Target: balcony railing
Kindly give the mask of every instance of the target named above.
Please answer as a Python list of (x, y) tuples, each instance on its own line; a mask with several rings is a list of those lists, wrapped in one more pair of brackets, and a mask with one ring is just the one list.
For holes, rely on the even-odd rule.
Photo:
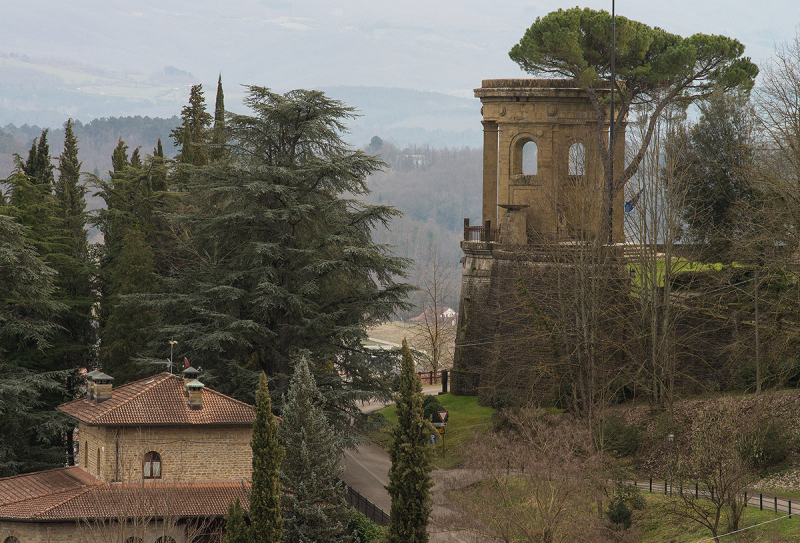
[(485, 225), (470, 226), (469, 218), (464, 218), (464, 241), (474, 241), (472, 242), (485, 241), (498, 242), (500, 239), (500, 227), (491, 227), (491, 221), (486, 221)]

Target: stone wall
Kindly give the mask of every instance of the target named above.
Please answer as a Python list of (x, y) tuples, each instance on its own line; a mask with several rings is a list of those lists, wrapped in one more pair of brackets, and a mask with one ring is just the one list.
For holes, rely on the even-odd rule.
[(158, 538), (169, 537), (177, 543), (187, 543), (187, 526), (184, 524), (149, 522), (145, 525), (137, 526), (136, 520), (123, 523), (111, 522), (96, 524), (85, 521), (77, 522), (22, 522), (0, 521), (0, 542), (5, 542), (8, 537), (16, 537), (20, 543), (124, 543), (129, 537), (138, 538), (143, 543), (160, 543)]
[[(105, 481), (141, 481), (144, 455), (149, 452), (157, 452), (161, 458), (161, 481), (187, 482), (239, 481), (250, 477), (252, 470), (252, 453), (250, 442), (252, 430), (250, 426), (195, 425), (190, 426), (136, 427), (115, 427), (91, 426), (80, 423), (78, 429), (80, 443), (79, 464), (92, 474)], [(88, 442), (88, 467), (85, 462)], [(100, 471), (97, 464), (98, 455), (100, 459)]]

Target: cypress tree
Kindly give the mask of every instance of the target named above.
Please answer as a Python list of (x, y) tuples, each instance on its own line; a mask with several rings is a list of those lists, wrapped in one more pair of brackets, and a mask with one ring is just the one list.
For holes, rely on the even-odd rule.
[(262, 372), (259, 379), (259, 386), (256, 393), (255, 418), (251, 443), (253, 468), (249, 515), (251, 522), (251, 531), (253, 540), (262, 543), (279, 543), (283, 537), (283, 521), (281, 514), (280, 466), (285, 454), (283, 449), (278, 442), (278, 425), (271, 411), (271, 404), (266, 375)]
[(235, 502), (232, 501), (229, 505), (228, 512), (225, 517), (225, 534), (223, 538), (223, 543), (250, 543), (252, 540), (250, 536), (250, 530), (245, 520), (241, 504), (239, 498), (236, 498)]
[(427, 525), (432, 507), (432, 502), (429, 489), (434, 485), (430, 475), (430, 450), (426, 442), (430, 433), (430, 425), (423, 417), (423, 398), (420, 380), (415, 370), (414, 362), (405, 338), (402, 344), (402, 361), (399, 388), (396, 398), (397, 423), (393, 428), (391, 433), (390, 454), (392, 466), (389, 472), (390, 483), (386, 487), (391, 497), (390, 525), (388, 532), (388, 542), (393, 543), (422, 543), (428, 541)]
[(332, 543), (349, 541), (346, 531), (348, 512), (344, 497), (344, 488), (337, 478), (341, 472), (340, 463), (342, 455), (341, 445), (325, 418), (321, 405), (322, 399), (304, 356), (296, 365), (282, 413), (283, 420), (279, 432), (279, 441), (286, 451), (281, 470), (286, 541), (309, 543)]
[(127, 153), (128, 147), (124, 140), (119, 137), (118, 144), (112, 152), (112, 167), (114, 173), (121, 173), (129, 164), (128, 154)]
[[(85, 189), (80, 183), (81, 163), (78, 159), (78, 141), (73, 131), (73, 122), (70, 118), (65, 124), (65, 137), (64, 148), (59, 158), (59, 176), (54, 185), (54, 192), (61, 222), (58, 249), (47, 257), (49, 261), (58, 274), (56, 281), (56, 298), (68, 308), (61, 315), (59, 321), (61, 328), (54, 337), (52, 349), (47, 352), (60, 369), (76, 369), (82, 367), (90, 367), (94, 361), (97, 338), (93, 321), (92, 308), (95, 302), (93, 283), (93, 271), (89, 257), (85, 207)], [(67, 399), (71, 399), (77, 392), (75, 374), (67, 382)], [(67, 432), (67, 452), (71, 462), (73, 454), (72, 432)]]
[(47, 135), (50, 129), (44, 129), (41, 134), (40, 138), (34, 140), (27, 159), (22, 165), (22, 170), (24, 174), (30, 178), (33, 183), (43, 185), (52, 186), (54, 181), (54, 176), (53, 172), (54, 168), (52, 164), (47, 139)]
[(225, 118), (224, 95), (221, 80), (221, 73), (218, 82), (215, 105), (214, 122), (212, 134), (211, 160), (215, 161), (226, 157), (225, 145), (226, 141), (225, 130)]

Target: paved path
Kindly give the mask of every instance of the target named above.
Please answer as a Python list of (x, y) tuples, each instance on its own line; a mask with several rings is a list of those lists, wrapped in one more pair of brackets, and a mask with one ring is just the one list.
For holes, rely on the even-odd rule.
[[(388, 474), (391, 464), (390, 456), (380, 446), (370, 442), (359, 446), (356, 451), (346, 450), (343, 461), (345, 469), (340, 478), (346, 483), (388, 514), (391, 507), (391, 500), (384, 486), (389, 483)], [(434, 503), (432, 519), (440, 518), (451, 514), (452, 510), (442, 494), (436, 491), (442, 488), (451, 486), (453, 480), (462, 480), (464, 475), (461, 470), (437, 470), (432, 473), (436, 485), (433, 489)], [(474, 541), (468, 534), (440, 531), (433, 521), (429, 526), (432, 543), (450, 543)], [(393, 403), (370, 402), (362, 406), (362, 411), (369, 414)], [(441, 391), (441, 385), (423, 386), (423, 393), (433, 395)]]

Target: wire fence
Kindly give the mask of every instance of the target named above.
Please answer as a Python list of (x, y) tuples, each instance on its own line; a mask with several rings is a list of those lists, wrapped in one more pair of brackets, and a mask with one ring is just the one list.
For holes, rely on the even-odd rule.
[(346, 499), (348, 504), (363, 514), (371, 521), (381, 526), (389, 526), (389, 515), (357, 491), (348, 485), (343, 483), (347, 489)]

